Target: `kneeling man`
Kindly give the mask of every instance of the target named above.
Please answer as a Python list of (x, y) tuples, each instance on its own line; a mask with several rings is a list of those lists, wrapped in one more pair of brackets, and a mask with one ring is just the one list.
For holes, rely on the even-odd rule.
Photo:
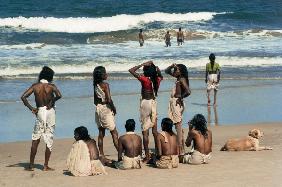
[[(121, 169), (140, 169), (141, 167), (142, 144), (142, 140), (140, 136), (139, 136), (134, 133), (135, 127), (135, 121), (132, 119), (128, 119), (126, 122), (125, 126), (126, 130), (126, 134), (120, 137), (118, 141), (118, 162), (115, 164), (116, 168)], [(123, 159), (122, 156), (123, 152), (124, 154)]]
[(184, 155), (183, 162), (183, 163), (190, 164), (204, 164), (209, 163), (210, 159), (211, 159), (212, 145), (212, 135), (211, 131), (207, 129), (207, 123), (205, 117), (201, 114), (196, 114), (193, 118), (189, 123), (189, 129), (188, 136), (185, 143), (188, 148), (192, 145), (192, 151), (189, 153)]
[(175, 133), (174, 133), (172, 129), (173, 125), (173, 121), (172, 120), (168, 118), (164, 118), (162, 121), (161, 126), (162, 126), (162, 130), (159, 134), (158, 132), (157, 141), (158, 153), (156, 163), (155, 163), (157, 168), (164, 169), (178, 168), (179, 159), (178, 156), (179, 153), (177, 137)]

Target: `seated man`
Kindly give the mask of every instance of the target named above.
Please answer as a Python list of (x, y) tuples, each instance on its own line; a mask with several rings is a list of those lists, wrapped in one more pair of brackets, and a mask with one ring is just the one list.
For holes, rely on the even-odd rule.
[(85, 176), (94, 175), (107, 174), (103, 165), (99, 159), (99, 152), (97, 148), (96, 142), (95, 140), (90, 138), (87, 128), (83, 126), (79, 127), (74, 130), (74, 137), (76, 141), (74, 142), (71, 150), (68, 156), (67, 161), (67, 167), (70, 172), (75, 176)]
[(173, 121), (172, 120), (168, 118), (164, 118), (162, 121), (161, 126), (162, 126), (162, 130), (159, 134), (158, 132), (157, 141), (158, 153), (156, 163), (156, 167), (162, 169), (166, 169), (177, 168), (178, 166), (179, 161), (178, 156), (179, 149), (178, 148), (178, 143), (176, 134), (174, 133), (172, 129), (173, 125)]
[[(139, 136), (134, 133), (135, 127), (135, 121), (132, 119), (128, 119), (126, 122), (125, 126), (126, 130), (126, 134), (120, 137), (119, 136), (118, 145), (118, 162), (115, 163), (116, 168), (121, 169), (140, 169), (141, 167), (142, 144), (142, 140), (140, 136)], [(123, 159), (122, 156), (123, 152), (124, 154)]]
[(187, 147), (191, 146), (192, 144), (192, 152), (185, 154), (182, 162), (184, 163), (191, 164), (205, 164), (209, 162), (211, 158), (212, 146), (212, 135), (211, 131), (207, 129), (207, 123), (205, 118), (202, 114), (198, 114), (193, 117), (193, 118), (189, 123), (189, 129), (188, 136), (185, 143)]

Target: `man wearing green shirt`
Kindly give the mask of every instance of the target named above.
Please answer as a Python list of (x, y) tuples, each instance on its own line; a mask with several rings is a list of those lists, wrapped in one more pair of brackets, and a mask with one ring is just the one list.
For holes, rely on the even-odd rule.
[(212, 52), (209, 57), (210, 62), (206, 64), (206, 72), (205, 81), (207, 85), (207, 90), (208, 106), (210, 106), (210, 94), (211, 90), (214, 90), (214, 101), (213, 105), (216, 106), (216, 96), (218, 89), (220, 78), (220, 67), (218, 63), (215, 63), (215, 56)]

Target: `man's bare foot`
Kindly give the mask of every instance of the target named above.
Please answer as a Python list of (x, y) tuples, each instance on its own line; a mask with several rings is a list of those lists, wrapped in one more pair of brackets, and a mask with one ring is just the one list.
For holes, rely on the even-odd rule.
[(43, 171), (54, 171), (56, 169), (51, 168), (48, 166), (44, 165)]
[(34, 171), (34, 166), (32, 164), (30, 165), (24, 169), (27, 171)]

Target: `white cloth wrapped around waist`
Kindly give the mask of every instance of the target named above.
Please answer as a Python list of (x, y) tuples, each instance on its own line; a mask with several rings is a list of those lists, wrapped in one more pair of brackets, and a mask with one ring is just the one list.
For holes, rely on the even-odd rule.
[(136, 157), (131, 158), (124, 155), (123, 158), (123, 160), (119, 162), (116, 162), (115, 166), (117, 167), (115, 168), (122, 169), (140, 169), (141, 167), (141, 157), (140, 155)]
[(184, 154), (183, 163), (188, 164), (196, 164), (194, 165), (201, 164), (206, 164), (210, 162), (212, 155), (211, 157), (211, 153), (207, 154), (208, 155), (198, 152), (200, 151), (195, 150), (194, 151), (185, 155)]

